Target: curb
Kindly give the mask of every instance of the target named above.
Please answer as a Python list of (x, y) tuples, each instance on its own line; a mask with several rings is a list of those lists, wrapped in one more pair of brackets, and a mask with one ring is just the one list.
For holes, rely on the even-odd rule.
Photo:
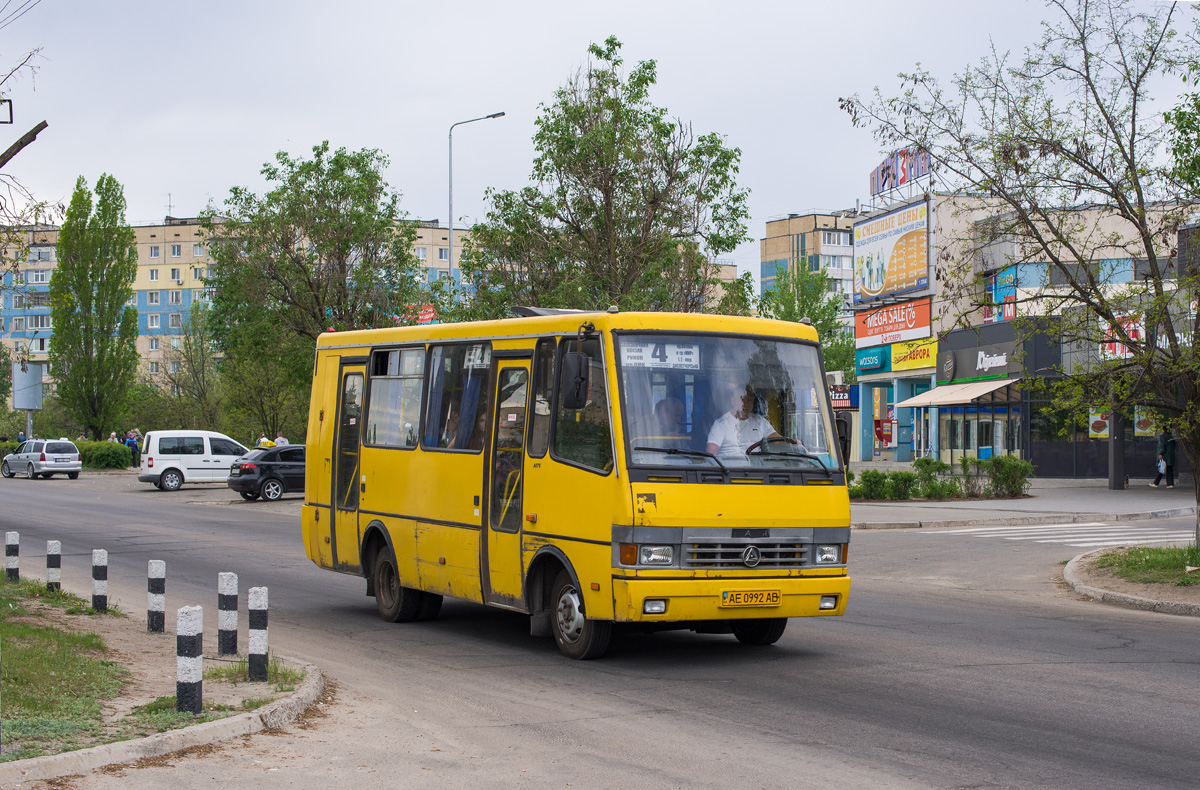
[(965, 519), (925, 521), (883, 522), (852, 522), (851, 527), (857, 529), (920, 529), (977, 526), (1020, 526), (1046, 523), (1048, 518), (1052, 518), (1062, 523), (1076, 523), (1101, 520), (1108, 521), (1126, 521), (1169, 518), (1196, 514), (1195, 506), (1178, 508), (1130, 513), (1066, 513), (1058, 514), (1052, 511), (1038, 515), (1008, 517), (992, 519)]
[(1076, 592), (1098, 601), (1127, 608), (1185, 616), (1200, 617), (1200, 604), (1156, 600), (1128, 594), (1109, 591), (1087, 585), (1082, 582), (1077, 574), (1078, 568), (1085, 559), (1101, 553), (1106, 550), (1102, 549), (1080, 554), (1069, 561), (1063, 571), (1064, 581)]
[(164, 755), (191, 747), (214, 743), (243, 735), (286, 726), (318, 698), (324, 688), (323, 674), (315, 665), (282, 656), (277, 657), (290, 664), (297, 665), (305, 671), (305, 678), (292, 694), (257, 710), (218, 720), (152, 735), (144, 738), (107, 744), (59, 754), (0, 763), (0, 787), (11, 787), (22, 781), (47, 780), (69, 775), (82, 774), (104, 766)]

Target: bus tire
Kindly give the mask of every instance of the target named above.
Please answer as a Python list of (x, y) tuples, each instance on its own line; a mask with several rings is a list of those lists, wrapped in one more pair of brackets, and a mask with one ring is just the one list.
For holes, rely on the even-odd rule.
[(570, 574), (564, 569), (559, 572), (552, 588), (551, 605), (551, 628), (560, 652), (568, 658), (579, 660), (589, 660), (602, 656), (608, 649), (612, 634), (612, 623), (608, 621), (587, 619), (584, 615), (581, 594)]
[(386, 622), (410, 622), (417, 618), (423, 595), (421, 591), (402, 586), (394, 559), (388, 550), (378, 552), (373, 573), (375, 594), (379, 616)]
[(427, 592), (423, 592), (417, 614), (416, 620), (421, 621), (426, 621), (435, 620), (440, 613), (444, 596)]
[(730, 626), (734, 635), (740, 643), (753, 646), (768, 646), (778, 641), (784, 633), (787, 623), (787, 618), (764, 618), (766, 619), (735, 620), (730, 622)]

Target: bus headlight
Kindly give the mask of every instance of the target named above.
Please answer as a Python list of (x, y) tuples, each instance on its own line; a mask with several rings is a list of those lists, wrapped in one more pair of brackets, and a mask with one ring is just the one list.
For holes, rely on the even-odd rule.
[(840, 560), (841, 548), (840, 544), (835, 544), (831, 545), (821, 545), (815, 546), (814, 553), (814, 564), (837, 564)]
[(644, 565), (671, 565), (673, 562), (673, 546), (661, 546), (641, 545), (639, 552), (639, 564)]

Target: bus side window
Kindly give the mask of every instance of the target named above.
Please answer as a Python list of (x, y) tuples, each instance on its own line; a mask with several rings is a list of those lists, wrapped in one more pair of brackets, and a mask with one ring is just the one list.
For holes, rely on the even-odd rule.
[(373, 355), (365, 444), (410, 448), (417, 446), (423, 384), (424, 349), (419, 347), (399, 350), (378, 351)]
[(588, 399), (582, 409), (570, 410), (562, 408), (560, 400), (556, 416), (553, 444), (555, 458), (584, 466), (605, 473), (612, 469), (612, 434), (609, 419), (606, 379), (599, 338), (589, 338), (581, 343), (572, 339), (564, 342), (560, 345), (560, 354), (569, 351), (581, 351), (588, 355), (590, 366)]
[(430, 356), (428, 401), (427, 399), (423, 447), (479, 451), (486, 441), (489, 399), (490, 342), (466, 345), (433, 346)]
[(533, 409), (528, 450), (529, 457), (541, 458), (545, 456), (548, 446), (550, 433), (553, 386), (555, 379), (555, 338), (545, 338), (538, 341), (535, 352), (535, 358), (533, 375), (535, 380)]

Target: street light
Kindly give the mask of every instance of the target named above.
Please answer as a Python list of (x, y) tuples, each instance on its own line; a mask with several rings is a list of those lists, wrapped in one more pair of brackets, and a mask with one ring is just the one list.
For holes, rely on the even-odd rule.
[(453, 271), (454, 267), (453, 254), (453, 139), (452, 135), (454, 127), (460, 125), (488, 119), (503, 117), (505, 112), (498, 112), (493, 114), (454, 123), (450, 126), (448, 135), (449, 147), (449, 273), (451, 282), (453, 286)]

